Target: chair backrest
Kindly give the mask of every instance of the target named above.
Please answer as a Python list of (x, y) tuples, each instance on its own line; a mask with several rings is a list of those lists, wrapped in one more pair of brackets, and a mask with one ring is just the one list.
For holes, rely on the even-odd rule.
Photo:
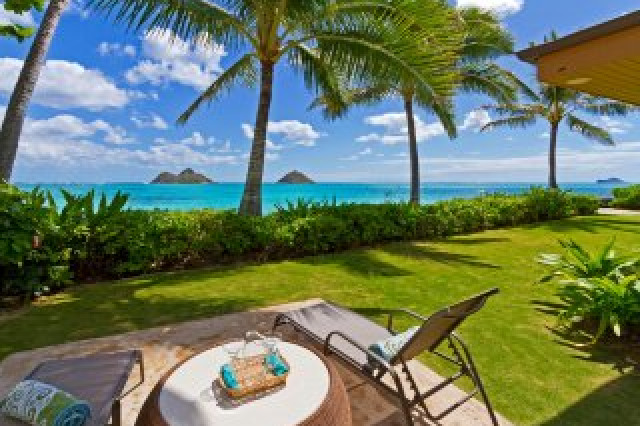
[(409, 360), (414, 358), (425, 351), (432, 351), (458, 327), (466, 318), (476, 312), (483, 307), (489, 297), (498, 293), (499, 288), (494, 288), (441, 310), (431, 315), (391, 361), (393, 364), (401, 359), (405, 360)]

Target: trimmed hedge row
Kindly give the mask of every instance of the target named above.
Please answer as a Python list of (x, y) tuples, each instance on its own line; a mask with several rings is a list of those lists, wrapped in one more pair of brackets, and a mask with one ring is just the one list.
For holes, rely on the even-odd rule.
[[(60, 213), (44, 199), (53, 199), (37, 192), (27, 193), (12, 191), (12, 198), (7, 195), (6, 184), (4, 192), (0, 191), (0, 205), (9, 204), (10, 209), (0, 211), (0, 264), (1, 294), (28, 295), (42, 291), (52, 291), (69, 283), (129, 276), (150, 272), (202, 265), (213, 265), (245, 260), (263, 261), (319, 254), (392, 241), (441, 238), (453, 235), (594, 213), (598, 207), (597, 198), (535, 188), (520, 196), (490, 195), (468, 200), (458, 199), (420, 206), (398, 203), (376, 205), (315, 203), (299, 201), (264, 217), (244, 217), (230, 211), (197, 210), (186, 212), (121, 210), (122, 199), (93, 203), (93, 192), (84, 197), (67, 196), (67, 205)], [(44, 241), (41, 248), (33, 248), (31, 242), (35, 233)], [(19, 234), (5, 232), (19, 225), (21, 230)]]

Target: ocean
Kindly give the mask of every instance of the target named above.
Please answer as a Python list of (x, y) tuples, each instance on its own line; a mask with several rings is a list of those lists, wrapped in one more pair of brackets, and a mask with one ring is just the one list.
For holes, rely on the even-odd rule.
[[(119, 190), (130, 195), (127, 207), (137, 209), (155, 209), (186, 210), (203, 208), (226, 209), (234, 209), (238, 207), (243, 188), (242, 183), (222, 183), (195, 185), (182, 185), (130, 183), (86, 184), (17, 184), (21, 189), (30, 190), (36, 186), (53, 191), (58, 205), (65, 203), (59, 189), (64, 188), (75, 194), (83, 194), (92, 189), (111, 197)], [(336, 199), (338, 203), (346, 202), (363, 203), (377, 203), (407, 201), (409, 194), (409, 185), (396, 183), (327, 183), (305, 184), (286, 184), (266, 183), (263, 187), (263, 211), (267, 213), (276, 209), (276, 205), (285, 205), (287, 201), (293, 201), (300, 199), (320, 201)], [(422, 189), (422, 203), (428, 203), (455, 198), (470, 198), (489, 193), (519, 194), (533, 186), (542, 186), (542, 183), (424, 183)], [(612, 189), (626, 184), (566, 183), (560, 188), (582, 194), (589, 194), (601, 197), (610, 196)]]

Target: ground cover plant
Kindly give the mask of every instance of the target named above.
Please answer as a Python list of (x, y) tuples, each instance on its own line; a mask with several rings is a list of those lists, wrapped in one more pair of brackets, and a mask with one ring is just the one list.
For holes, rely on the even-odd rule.
[[(119, 193), (112, 201), (103, 196), (98, 200), (93, 191), (83, 196), (74, 196), (65, 192), (65, 206), (59, 211), (50, 195), (37, 190), (27, 194), (5, 184), (0, 200), (6, 207), (1, 214), (0, 264), (4, 265), (2, 295), (17, 295), (29, 298), (33, 293), (60, 288), (72, 279), (77, 282), (130, 276), (162, 270), (229, 263), (246, 260), (265, 261), (334, 252), (351, 248), (393, 241), (440, 238), (489, 229), (595, 213), (598, 205), (596, 198), (534, 188), (521, 196), (489, 195), (469, 200), (459, 199), (418, 206), (402, 203), (390, 203), (377, 205), (317, 203), (300, 200), (264, 217), (246, 217), (231, 211), (198, 210), (185, 212), (125, 210), (126, 196)], [(37, 235), (43, 242), (38, 248), (31, 245), (32, 238)], [(24, 218), (36, 217), (27, 223)], [(18, 228), (21, 236), (13, 235)]]
[[(640, 417), (640, 377), (634, 372), (639, 358), (637, 346), (603, 344), (580, 346), (556, 331), (556, 313), (563, 305), (553, 286), (536, 284), (547, 268), (533, 261), (539, 253), (556, 252), (558, 238), (573, 239), (590, 248), (601, 248), (616, 234), (616, 251), (632, 254), (639, 249), (640, 217), (581, 217), (459, 236), (432, 242), (399, 242), (329, 254), (260, 264), (248, 264), (157, 274), (100, 284), (76, 286), (52, 296), (40, 298), (31, 305), (0, 317), (0, 359), (14, 352), (70, 341), (114, 334), (254, 308), (316, 297), (339, 302), (383, 324), (385, 308), (402, 306), (425, 314), (491, 287), (499, 287), (501, 291), (485, 308), (462, 326), (459, 332), (471, 347), (495, 407), (517, 425), (633, 425)], [(429, 356), (421, 360), (441, 371), (443, 367)], [(407, 321), (398, 323), (399, 329), (413, 324)]]

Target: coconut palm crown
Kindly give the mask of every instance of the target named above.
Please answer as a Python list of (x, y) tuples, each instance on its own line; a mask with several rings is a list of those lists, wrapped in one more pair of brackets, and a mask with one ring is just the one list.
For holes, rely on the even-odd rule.
[[(486, 94), (499, 102), (515, 102), (519, 80), (511, 73), (503, 69), (491, 61), (496, 57), (511, 52), (513, 47), (512, 37), (500, 24), (499, 20), (491, 13), (477, 8), (468, 8), (452, 10), (447, 21), (441, 21), (437, 27), (429, 21), (429, 10), (418, 6), (426, 4), (443, 5), (440, 0), (414, 1), (415, 5), (416, 26), (420, 28), (419, 33), (428, 33), (429, 37), (420, 44), (420, 53), (432, 54), (438, 51), (438, 43), (433, 43), (440, 37), (447, 37), (451, 33), (463, 35), (456, 54), (456, 61), (448, 65), (449, 69), (434, 72), (453, 72), (456, 76), (456, 88), (460, 91)], [(351, 107), (375, 104), (385, 99), (399, 98), (403, 101), (404, 111), (406, 116), (410, 166), (410, 203), (420, 204), (420, 168), (417, 145), (417, 137), (414, 114), (414, 104), (434, 114), (438, 119), (450, 138), (455, 138), (457, 134), (452, 96), (435, 96), (430, 92), (421, 90), (414, 76), (397, 69), (395, 73), (383, 75), (379, 74), (371, 74), (361, 79), (361, 84), (348, 81), (345, 86), (350, 87), (336, 97), (334, 93), (324, 93), (312, 103), (311, 108), (321, 107), (326, 119), (335, 119), (344, 116)]]
[(549, 151), (548, 155), (549, 169), (548, 184), (550, 188), (557, 188), (556, 159), (558, 132), (563, 121), (570, 130), (578, 133), (587, 138), (605, 145), (614, 145), (612, 134), (604, 128), (591, 123), (575, 114), (582, 112), (594, 115), (617, 116), (623, 116), (632, 110), (631, 106), (623, 103), (589, 95), (570, 89), (540, 83), (536, 92), (530, 89), (525, 91), (526, 97), (530, 99), (530, 103), (488, 105), (483, 108), (502, 117), (487, 124), (480, 130), (484, 131), (500, 127), (525, 128), (535, 124), (539, 118), (549, 123)]
[[(276, 64), (283, 62), (301, 73), (308, 88), (339, 96), (339, 82), (331, 71), (337, 67), (357, 81), (365, 74), (390, 75), (395, 68), (414, 77), (417, 87), (431, 96), (447, 96), (453, 89), (456, 75), (442, 71), (454, 60), (459, 37), (455, 32), (438, 39), (442, 47), (431, 54), (417, 54), (416, 35), (412, 13), (415, 6), (410, 0), (98, 0), (88, 0), (89, 8), (112, 15), (116, 20), (136, 29), (170, 30), (174, 35), (195, 43), (221, 44), (237, 58), (186, 110), (178, 120), (184, 124), (199, 107), (216, 99), (238, 84), (259, 85), (259, 99), (244, 191), (239, 210), (242, 214), (261, 215), (261, 192), (265, 155), (267, 130)], [(433, 13), (429, 20), (434, 26), (449, 18), (445, 7), (429, 7)]]

